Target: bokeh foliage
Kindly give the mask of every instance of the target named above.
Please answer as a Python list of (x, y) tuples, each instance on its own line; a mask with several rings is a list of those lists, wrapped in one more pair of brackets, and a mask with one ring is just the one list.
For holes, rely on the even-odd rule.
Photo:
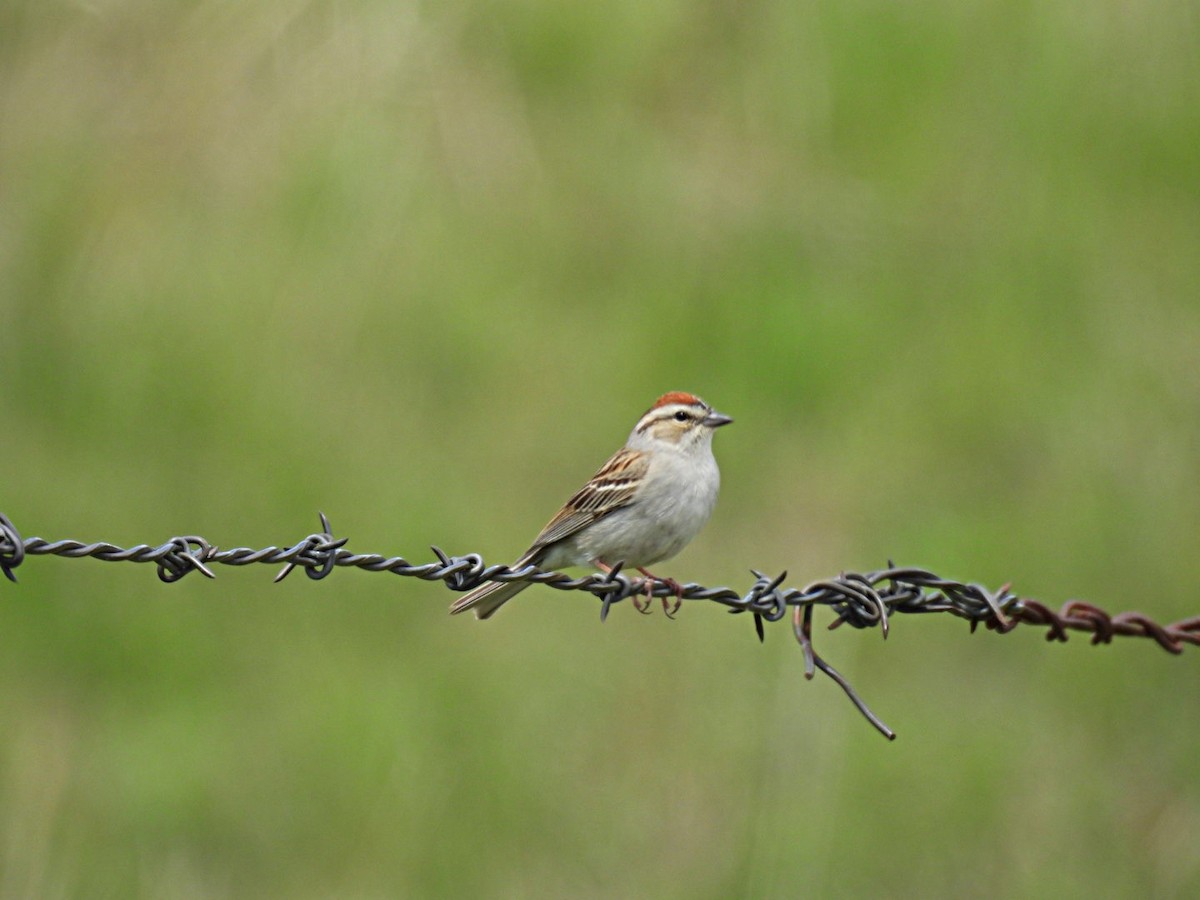
[[(791, 584), (897, 560), (1057, 602), (1073, 596), (1170, 620), (1200, 612), (1193, 586), (1200, 518), (1200, 27), (1190, 3), (780, 2), (191, 2), (0, 2), (0, 505), (27, 534), (136, 543), (196, 532), (226, 546), (294, 543), (323, 509), (353, 548), (425, 558), (428, 543), (510, 559), (663, 389), (692, 389), (738, 420), (716, 440), (726, 485), (713, 523), (667, 570), (682, 579), (747, 587), (749, 567), (792, 572)], [(969, 637), (961, 622), (898, 620), (889, 641), (841, 629), (818, 644), (901, 736), (886, 746), (828, 682), (803, 683), (799, 651), (781, 626), (759, 648), (747, 623), (692, 604), (675, 624), (619, 608), (601, 628), (591, 600), (532, 590), (486, 626), (444, 615), (451, 595), (435, 585), (350, 572), (271, 585), (267, 570), (231, 570), (162, 587), (147, 568), (35, 558), (0, 593), (0, 886), (2, 896), (400, 896), (1195, 895), (1200, 889), (1200, 653), (1172, 659), (1148, 643), (1046, 646), (1035, 631)]]

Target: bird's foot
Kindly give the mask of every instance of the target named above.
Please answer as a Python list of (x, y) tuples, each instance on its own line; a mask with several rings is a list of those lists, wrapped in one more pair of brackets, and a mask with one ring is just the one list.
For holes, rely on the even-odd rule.
[[(648, 608), (650, 599), (653, 595), (653, 581), (657, 581), (667, 586), (674, 596), (674, 604), (669, 603), (669, 596), (665, 595), (660, 598), (665, 615), (670, 619), (674, 619), (681, 606), (684, 590), (682, 584), (671, 578), (662, 578), (653, 574), (644, 568), (638, 566), (638, 571), (648, 579), (646, 587), (647, 597), (646, 605)], [(643, 611), (640, 606), (638, 611)]]

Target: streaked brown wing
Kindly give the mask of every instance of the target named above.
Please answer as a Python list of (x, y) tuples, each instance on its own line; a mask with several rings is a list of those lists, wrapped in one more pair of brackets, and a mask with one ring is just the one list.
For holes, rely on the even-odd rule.
[(568, 537), (605, 515), (631, 503), (638, 484), (648, 468), (648, 461), (643, 453), (623, 448), (607, 461), (585, 486), (569, 499), (562, 509), (542, 530), (525, 556), (530, 557), (543, 547)]

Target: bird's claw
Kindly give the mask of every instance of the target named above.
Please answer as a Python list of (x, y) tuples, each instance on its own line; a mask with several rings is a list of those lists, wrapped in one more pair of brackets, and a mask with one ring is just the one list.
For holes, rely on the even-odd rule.
[(661, 578), (639, 566), (638, 570), (646, 579), (645, 584), (646, 598), (645, 607), (639, 604), (636, 595), (632, 599), (635, 606), (643, 614), (648, 614), (650, 601), (653, 597), (654, 582), (659, 582), (666, 586), (674, 596), (674, 604), (669, 603), (669, 595), (665, 595), (660, 598), (666, 616), (673, 621), (681, 606), (684, 590), (682, 584), (671, 578)]
[(683, 586), (672, 578), (660, 579), (672, 592), (674, 596), (674, 604), (668, 604), (668, 595), (661, 598), (665, 616), (673, 620), (681, 607), (683, 596)]

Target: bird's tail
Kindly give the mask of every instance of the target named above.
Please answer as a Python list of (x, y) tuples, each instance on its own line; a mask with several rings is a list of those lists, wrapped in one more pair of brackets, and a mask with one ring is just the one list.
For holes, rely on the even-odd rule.
[(454, 602), (450, 607), (451, 615), (458, 614), (470, 609), (474, 609), (476, 618), (482, 620), (490, 617), (506, 602), (521, 591), (530, 586), (530, 582), (524, 581), (490, 582), (471, 591)]

